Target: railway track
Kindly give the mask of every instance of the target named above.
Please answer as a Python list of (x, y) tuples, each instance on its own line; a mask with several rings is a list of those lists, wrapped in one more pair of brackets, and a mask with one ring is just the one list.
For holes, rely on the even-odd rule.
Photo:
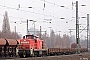
[(54, 56), (49, 56), (39, 57), (35, 57), (23, 58), (16, 57), (10, 58), (4, 58), (0, 59), (1, 60), (81, 60), (79, 59), (84, 60), (90, 60), (90, 56), (89, 58), (90, 54), (90, 52), (86, 52), (86, 53), (77, 54), (67, 55)]

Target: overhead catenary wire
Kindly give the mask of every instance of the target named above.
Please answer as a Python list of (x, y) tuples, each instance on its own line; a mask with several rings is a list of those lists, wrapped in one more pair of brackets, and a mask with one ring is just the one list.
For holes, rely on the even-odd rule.
[[(12, 9), (21, 11), (31, 13), (39, 14), (40, 15), (44, 15), (44, 17), (45, 19), (45, 16), (49, 16), (56, 17), (51, 15), (46, 15), (44, 14), (44, 10), (43, 9), (43, 14), (37, 13), (33, 12), (35, 11), (32, 12), (24, 10), (22, 10), (18, 8), (18, 9), (10, 7), (8, 7), (4, 5), (5, 6), (1, 5), (0, 4), (1, 7), (5, 7), (9, 9)], [(26, 20), (28, 18), (23, 18), (11, 16), (8, 16), (14, 18), (25, 19)], [(57, 17), (55, 18), (59, 18), (61, 17)], [(19, 4), (19, 6), (20, 6), (20, 5)]]
[[(50, 14), (46, 15), (41, 13), (37, 13), (33, 11), (34, 12), (23, 10), (19, 9), (19, 10), (15, 8), (9, 7), (4, 5), (6, 8), (11, 9), (15, 9), (16, 10), (25, 12), (32, 13), (40, 15), (51, 16), (52, 17), (59, 18), (61, 17), (57, 17), (53, 14), (54, 15)], [(25, 19), (26, 21), (27, 18), (18, 17), (10, 16), (8, 16), (14, 18)], [(62, 26), (60, 27), (64, 27), (66, 26)], [(58, 26), (55, 24), (54, 24), (54, 25)], [(58, 27), (60, 26), (59, 24)], [(45, 1), (45, 3), (46, 3), (46, 2)], [(58, 13), (58, 12), (57, 11), (57, 13)], [(3, 15), (2, 14), (2, 16), (3, 16)]]
[[(64, 7), (66, 6), (58, 5), (58, 4), (46, 1), (44, 2), (49, 3), (55, 5), (59, 7), (62, 7), (66, 9), (72, 10), (72, 8)], [(80, 13), (87, 14), (87, 13), (79, 11)], [(75, 11), (74, 8), (73, 10)], [(40, 0), (42, 1), (44, 0)], [(72, 6), (71, 4), (70, 6)]]
[[(51, 14), (49, 15), (47, 15), (39, 13), (28, 11), (19, 9), (19, 11), (27, 12), (36, 14), (41, 15), (49, 16), (59, 18), (61, 17), (57, 17)], [(14, 18), (26, 19), (28, 18), (22, 18), (18, 17), (8, 16)], [(4, 6), (5, 7), (10, 8), (8, 9), (13, 9), (18, 10), (15, 8)], [(61, 6), (56, 4), (54, 4), (56, 3), (50, 3), (57, 6)], [(65, 8), (71, 10), (70, 8), (64, 7)]]
[[(14, 8), (1, 5), (0, 4), (1, 7), (5, 7), (9, 9), (12, 9), (21, 11), (30, 13), (34, 13), (35, 14), (48, 16), (54, 17), (56, 16), (48, 15), (47, 15), (35, 12), (34, 11), (32, 12), (24, 10)], [(58, 17), (56, 17), (56, 18), (60, 18)]]
[[(29, 12), (31, 11), (27, 11), (14, 8), (1, 5), (0, 6), (5, 7), (11, 9), (19, 10), (22, 11)], [(22, 18), (18, 17), (8, 16), (14, 18), (26, 19), (27, 18)], [(33, 13), (33, 12), (32, 11), (32, 13)], [(42, 15), (43, 15), (43, 14), (42, 13)]]
[[(24, 12), (34, 13), (34, 14), (44, 15), (44, 16), (50, 16), (54, 18), (54, 17), (56, 18), (59, 18), (59, 17), (56, 17), (52, 15), (45, 15), (45, 14), (40, 14), (40, 13), (37, 13), (33, 11), (34, 12), (26, 11), (26, 10), (21, 10), (20, 8), (19, 11), (23, 11)], [(3, 5), (0, 5), (0, 6), (8, 8), (8, 9), (15, 9), (15, 10), (19, 10), (15, 8), (12, 8), (12, 7), (8, 7), (4, 5), (4, 6)], [(51, 4), (54, 4), (54, 5), (61, 6), (54, 3), (51, 3)], [(45, 2), (47, 2), (47, 1), (44, 1), (44, 4), (45, 4)], [(84, 12), (80, 12), (85, 14)], [(20, 18), (20, 19), (24, 19), (24, 18)], [(14, 17), (14, 18), (17, 18), (17, 17)], [(49, 1), (48, 3), (50, 3)], [(44, 6), (45, 7), (45, 6)], [(65, 8), (65, 7), (64, 7)], [(70, 8), (69, 8), (70, 9)], [(26, 19), (26, 18), (25, 19)]]
[[(51, 14), (52, 15), (47, 15), (34, 12), (27, 11), (19, 9), (21, 11), (28, 12), (41, 15), (54, 17), (59, 18), (59, 17), (54, 16)], [(0, 5), (0, 6), (5, 7), (12, 9), (14, 9), (18, 10), (18, 9), (10, 7), (8, 7), (4, 5), (5, 6)], [(45, 6), (45, 0), (44, 2), (44, 8)], [(33, 5), (34, 3), (36, 1), (33, 1)], [(56, 4), (55, 3), (55, 5), (56, 5)]]
[[(46, 1), (44, 2), (48, 3), (61, 7), (61, 5), (58, 5), (58, 4)], [(87, 14), (87, 13), (79, 11), (80, 13)], [(71, 8), (67, 8), (65, 7), (64, 8), (72, 10), (71, 9)], [(73, 8), (73, 4), (72, 6), (72, 9), (75, 11)], [(40, 0), (42, 1), (44, 0)], [(73, 3), (73, 1), (71, 2)]]
[[(24, 10), (19, 9), (20, 11), (33, 13), (36, 14), (47, 16), (55, 17), (51, 15), (39, 14), (41, 13), (32, 12)], [(61, 6), (55, 3), (50, 2), (46, 1), (44, 1), (44, 5), (45, 5), (45, 2), (55, 5), (61, 7)], [(10, 7), (8, 7), (4, 5), (5, 6), (1, 5), (0, 6), (10, 8), (8, 9), (13, 9), (18, 10), (18, 9)], [(72, 10), (69, 8), (65, 7), (64, 8)], [(86, 14), (86, 13), (79, 11), (80, 12)], [(56, 17), (56, 18), (60, 18), (58, 17)], [(44, 0), (40, 0), (42, 1)], [(46, 6), (44, 6), (44, 7), (45, 7)], [(20, 17), (20, 19), (21, 19), (21, 18)]]

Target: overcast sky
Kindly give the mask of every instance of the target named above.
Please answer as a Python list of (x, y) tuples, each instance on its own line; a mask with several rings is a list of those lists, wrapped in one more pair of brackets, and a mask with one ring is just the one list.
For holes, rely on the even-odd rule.
[[(47, 27), (52, 27), (51, 29), (53, 29), (57, 35), (59, 32), (57, 31), (61, 31), (61, 34), (70, 34), (68, 29), (75, 29), (75, 18), (71, 18), (74, 17), (75, 17), (76, 10), (75, 9), (76, 7), (75, 6), (76, 0), (44, 0), (46, 1), (42, 0), (0, 0), (0, 30), (3, 28), (1, 28), (2, 26), (3, 16), (5, 13), (5, 11), (7, 11), (9, 16), (9, 20), (11, 29), (11, 31), (14, 31), (14, 28), (15, 24), (17, 28), (17, 32), (20, 32), (22, 34), (26, 34), (26, 21), (27, 19), (32, 20), (38, 21), (35, 24), (35, 28), (38, 29), (40, 29), (40, 26), (42, 26), (42, 30), (44, 31), (48, 30), (47, 31), (48, 34), (50, 30), (50, 28)], [(88, 12), (89, 15), (90, 13), (90, 0), (78, 0), (79, 4), (79, 17), (84, 17), (82, 16), (86, 17)], [(82, 19), (83, 18), (78, 19), (80, 20), (80, 24), (84, 24), (79, 27), (83, 29), (85, 26), (86, 28), (86, 22), (87, 24), (86, 18)], [(33, 28), (33, 24), (30, 20), (29, 23), (29, 28)], [(85, 35), (86, 33), (86, 31), (84, 31), (79, 35)], [(73, 31), (72, 34), (73, 35), (75, 35), (75, 30), (71, 30)], [(87, 6), (82, 7), (81, 5), (83, 5), (83, 4)], [(18, 10), (18, 5), (20, 5), (20, 7)], [(50, 19), (52, 23), (49, 23), (49, 21)], [(61, 19), (59, 18), (63, 18), (62, 17), (66, 19)], [(73, 3), (73, 8), (72, 5), (72, 1)], [(64, 6), (65, 7), (60, 7), (60, 6)], [(28, 8), (28, 7), (32, 7), (33, 8)], [(17, 22), (16, 25), (14, 22)], [(44, 4), (45, 2), (45, 6), (44, 8)]]

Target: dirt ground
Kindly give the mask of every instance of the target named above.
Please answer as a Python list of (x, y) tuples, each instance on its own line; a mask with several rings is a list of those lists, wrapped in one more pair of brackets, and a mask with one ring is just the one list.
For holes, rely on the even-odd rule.
[[(30, 58), (32, 57), (28, 58), (21, 58), (9, 59), (4, 59), (7, 60), (90, 60), (90, 52), (86, 52), (84, 53), (78, 54), (68, 55), (64, 55), (56, 56), (52, 56), (40, 57), (34, 57)], [(0, 60), (2, 60), (1, 58)]]
[[(42, 57), (40, 58), (41, 57), (31, 59), (32, 60), (90, 60), (90, 52), (85, 52), (87, 53), (75, 54), (71, 55), (67, 55), (55, 56)], [(30, 60), (30, 59), (29, 59), (29, 60)]]

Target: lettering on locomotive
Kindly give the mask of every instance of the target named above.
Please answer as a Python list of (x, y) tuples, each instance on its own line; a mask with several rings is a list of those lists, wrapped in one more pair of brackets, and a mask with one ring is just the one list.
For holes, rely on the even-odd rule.
[(29, 41), (24, 40), (20, 42), (22, 43), (20, 44), (29, 44)]

